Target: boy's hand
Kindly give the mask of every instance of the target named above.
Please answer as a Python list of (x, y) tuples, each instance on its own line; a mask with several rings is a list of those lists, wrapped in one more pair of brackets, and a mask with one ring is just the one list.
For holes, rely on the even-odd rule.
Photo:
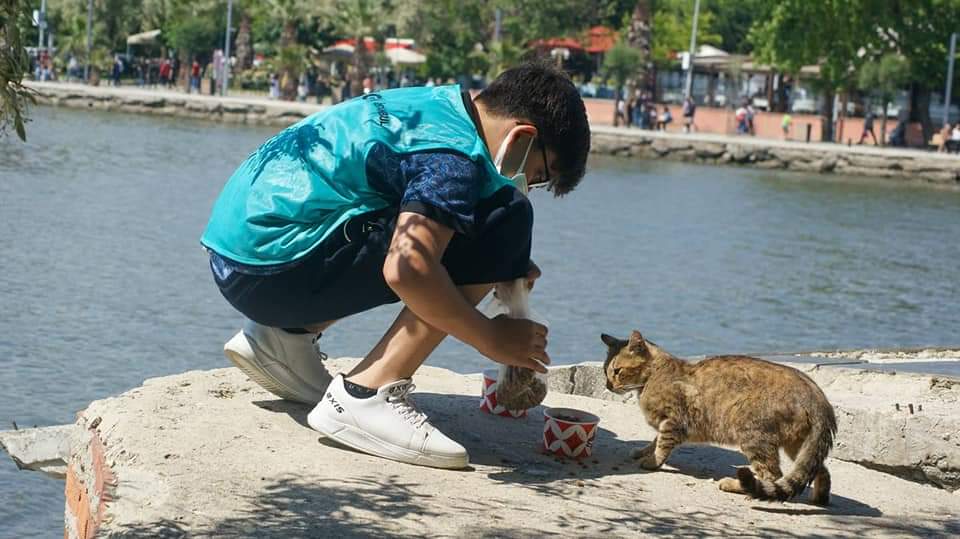
[(543, 373), (547, 372), (544, 366), (550, 363), (550, 358), (546, 351), (547, 343), (547, 327), (526, 319), (518, 319), (510, 318), (505, 315), (500, 315), (491, 320), (493, 328), (493, 337), (488, 345), (480, 352), (498, 363), (530, 369)]
[(528, 272), (526, 276), (527, 282), (527, 286), (528, 290), (532, 290), (533, 287), (536, 280), (541, 277), (542, 273), (540, 269), (534, 261), (530, 259), (529, 264)]

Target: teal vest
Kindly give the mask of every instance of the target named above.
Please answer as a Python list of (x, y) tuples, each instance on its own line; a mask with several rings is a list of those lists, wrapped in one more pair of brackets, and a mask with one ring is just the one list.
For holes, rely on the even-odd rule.
[(201, 243), (206, 247), (234, 261), (250, 265), (270, 265), (291, 262), (305, 255), (353, 216), (385, 208), (392, 203), (370, 186), (366, 176), (366, 158), (372, 146), (380, 142), (399, 154), (439, 150), (457, 152), (482, 165), (489, 175), (479, 194), (484, 198), (506, 185), (512, 185), (510, 179), (499, 174), (485, 145), (464, 105), (459, 86), (395, 89), (358, 97), (316, 113), (283, 130), (260, 147), (234, 172), (216, 201)]

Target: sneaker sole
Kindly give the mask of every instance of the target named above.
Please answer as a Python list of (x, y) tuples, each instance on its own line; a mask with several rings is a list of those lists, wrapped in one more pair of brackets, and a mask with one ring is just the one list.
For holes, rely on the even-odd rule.
[[(320, 401), (322, 393), (316, 396), (316, 400), (292, 389), (274, 377), (255, 359), (256, 355), (247, 337), (241, 330), (224, 345), (224, 355), (240, 370), (253, 381), (271, 393), (285, 400), (314, 405)], [(297, 378), (292, 372), (287, 373), (293, 379)]]
[(451, 469), (459, 469), (466, 468), (469, 463), (468, 455), (456, 456), (450, 456), (431, 454), (426, 454), (392, 444), (377, 438), (355, 427), (331, 419), (322, 414), (316, 414), (316, 407), (306, 418), (311, 428), (338, 443), (364, 453), (379, 457), (410, 464), (436, 468)]

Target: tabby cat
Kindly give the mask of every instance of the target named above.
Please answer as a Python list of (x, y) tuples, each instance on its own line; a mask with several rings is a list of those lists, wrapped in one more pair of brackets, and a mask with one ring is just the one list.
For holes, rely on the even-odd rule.
[[(823, 505), (829, 504), (830, 474), (823, 463), (832, 447), (837, 427), (833, 408), (817, 385), (807, 376), (793, 368), (745, 356), (718, 356), (694, 364), (675, 357), (633, 331), (628, 341), (602, 334), (601, 339), (609, 348), (604, 368), (608, 389), (618, 393), (638, 389), (640, 406), (648, 423), (658, 431), (657, 437), (647, 446), (633, 453), (643, 468), (653, 470), (662, 466), (674, 448), (684, 442), (710, 443), (738, 447), (750, 462), (750, 468), (738, 468), (737, 478), (723, 478), (719, 484), (721, 490), (783, 501), (800, 493), (812, 481), (812, 502)], [(781, 473), (779, 458), (780, 448), (794, 461), (794, 468), (785, 476)]]

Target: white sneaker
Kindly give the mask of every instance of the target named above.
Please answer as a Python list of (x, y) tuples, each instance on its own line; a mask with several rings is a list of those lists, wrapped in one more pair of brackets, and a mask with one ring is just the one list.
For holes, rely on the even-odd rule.
[(364, 399), (358, 399), (349, 395), (344, 388), (344, 378), (342, 374), (336, 376), (329, 386), (323, 399), (308, 415), (308, 423), (313, 429), (342, 444), (362, 452), (389, 459), (419, 465), (441, 468), (461, 469), (468, 465), (468, 456), (465, 448), (442, 433), (429, 423), (425, 414), (416, 409), (408, 398), (415, 387), (411, 380), (403, 379), (381, 387), (374, 396)]
[(331, 380), (331, 376), (321, 362), (327, 357), (316, 349), (316, 335), (306, 334), (302, 335), (292, 334), (278, 328), (272, 328), (247, 320), (242, 330), (224, 345), (225, 356), (252, 380), (270, 392), (284, 399), (313, 405), (319, 402)]

